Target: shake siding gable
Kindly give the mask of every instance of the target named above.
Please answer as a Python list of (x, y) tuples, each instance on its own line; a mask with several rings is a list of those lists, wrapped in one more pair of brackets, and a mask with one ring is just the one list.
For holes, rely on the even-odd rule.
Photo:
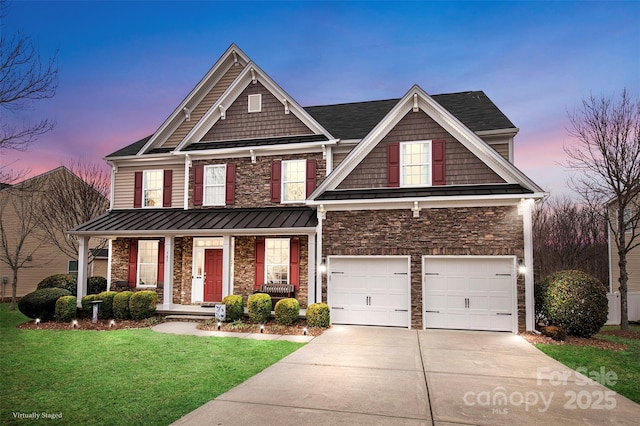
[[(285, 114), (284, 104), (272, 94), (262, 84), (258, 82), (249, 84), (246, 88), (230, 106), (224, 105), (226, 107), (225, 118), (217, 121), (201, 140), (204, 141), (219, 141), (301, 135), (314, 134), (311, 130), (298, 119), (293, 113)], [(262, 110), (258, 113), (248, 113), (248, 97), (252, 94), (262, 94)]]
[(421, 112), (408, 112), (400, 121), (372, 150), (337, 187), (337, 189), (378, 188), (389, 187), (389, 167), (388, 163), (389, 153), (389, 145), (394, 143), (424, 140), (442, 140), (446, 145), (444, 156), (444, 165), (445, 181), (447, 185), (457, 185), (491, 183), (504, 183), (505, 181), (425, 113)]

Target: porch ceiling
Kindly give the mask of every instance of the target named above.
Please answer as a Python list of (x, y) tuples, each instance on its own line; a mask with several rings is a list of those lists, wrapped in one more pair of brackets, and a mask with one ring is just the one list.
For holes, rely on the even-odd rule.
[(285, 231), (297, 231), (304, 233), (314, 230), (317, 224), (316, 210), (306, 207), (290, 207), (286, 208), (237, 209), (200, 209), (194, 210), (172, 209), (137, 209), (113, 210), (93, 220), (83, 224), (68, 232), (71, 234), (97, 236), (151, 234), (173, 234), (192, 235), (210, 233), (210, 231), (227, 232), (231, 231), (241, 233), (252, 231), (263, 232), (271, 230), (278, 233)]

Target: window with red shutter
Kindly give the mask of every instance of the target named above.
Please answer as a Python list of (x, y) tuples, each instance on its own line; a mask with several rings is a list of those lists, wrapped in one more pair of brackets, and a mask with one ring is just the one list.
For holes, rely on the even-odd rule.
[(204, 169), (203, 165), (195, 165), (194, 168), (194, 185), (193, 202), (195, 206), (202, 206), (203, 202), (203, 183)]
[(294, 286), (295, 290), (298, 290), (300, 282), (300, 239), (291, 239), (290, 246), (290, 252), (289, 256), (290, 262), (290, 269), (289, 284)]
[(432, 140), (432, 185), (446, 185), (445, 162), (445, 140)]
[(255, 244), (254, 265), (255, 263), (254, 278), (254, 288), (257, 289), (264, 283), (265, 269), (265, 239), (256, 239)]
[(315, 159), (308, 159), (306, 165), (306, 197), (309, 197), (316, 187), (316, 174), (317, 164)]
[(273, 161), (271, 167), (271, 202), (276, 203), (280, 203), (281, 199), (281, 161)]
[(142, 208), (142, 199), (143, 171), (137, 171), (134, 175), (134, 203), (133, 208)]
[(137, 241), (130, 241), (129, 246), (128, 272), (128, 283), (129, 287), (136, 287), (137, 273), (137, 263), (138, 259), (137, 250)]
[(165, 264), (164, 259), (165, 259), (164, 254), (164, 240), (160, 240), (158, 247), (158, 255), (157, 288), (163, 288), (164, 280), (164, 268)]
[(388, 151), (387, 163), (388, 175), (388, 187), (400, 187), (400, 144), (396, 142), (393, 143), (389, 143), (387, 151)]
[(225, 204), (230, 205), (234, 204), (235, 200), (235, 184), (236, 164), (226, 164), (226, 171)]
[(163, 177), (163, 207), (171, 207), (172, 197), (172, 169), (165, 169)]

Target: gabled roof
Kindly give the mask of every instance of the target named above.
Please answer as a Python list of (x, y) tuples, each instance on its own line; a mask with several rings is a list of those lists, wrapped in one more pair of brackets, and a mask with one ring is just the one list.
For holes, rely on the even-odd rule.
[[(342, 182), (396, 124), (410, 111), (422, 111), (428, 115), (457, 140), (482, 161), (507, 183), (512, 184), (519, 184), (535, 193), (542, 194), (543, 190), (532, 181), (512, 164), (505, 159), (478, 136), (471, 129), (418, 86), (414, 85), (406, 94), (347, 156), (338, 166), (316, 189), (309, 198), (309, 204), (318, 204), (317, 198), (326, 191), (333, 190)], [(478, 115), (468, 113), (466, 117), (470, 120)], [(482, 98), (478, 97), (478, 102), (483, 102)], [(476, 118), (480, 123), (484, 120)]]

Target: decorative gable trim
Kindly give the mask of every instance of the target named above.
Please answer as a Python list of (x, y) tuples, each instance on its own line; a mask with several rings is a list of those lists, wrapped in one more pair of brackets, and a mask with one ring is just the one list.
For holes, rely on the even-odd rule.
[(226, 110), (254, 80), (259, 82), (283, 104), (283, 110), (288, 109), (289, 113), (294, 115), (315, 134), (323, 134), (330, 140), (334, 139), (332, 135), (324, 128), (308, 113), (296, 102), (262, 70), (255, 63), (250, 62), (221, 96), (210, 108), (176, 148), (176, 151), (180, 151), (192, 143), (200, 141), (216, 122), (222, 118), (222, 114), (221, 110)]
[(317, 204), (312, 201), (326, 190), (335, 190), (342, 181), (346, 179), (355, 168), (400, 121), (406, 114), (417, 109), (421, 110), (429, 116), (474, 154), (507, 183), (515, 183), (520, 184), (536, 193), (543, 194), (543, 190), (513, 165), (506, 160), (478, 136), (432, 98), (422, 89), (415, 84), (405, 95), (353, 150), (346, 157), (333, 172), (323, 181), (309, 198), (309, 204)]
[(179, 126), (184, 121), (190, 121), (193, 108), (199, 104), (206, 95), (231, 67), (248, 64), (251, 60), (237, 45), (231, 44), (230, 46), (189, 94), (180, 104), (140, 150), (136, 155), (141, 155), (151, 149), (160, 147)]

